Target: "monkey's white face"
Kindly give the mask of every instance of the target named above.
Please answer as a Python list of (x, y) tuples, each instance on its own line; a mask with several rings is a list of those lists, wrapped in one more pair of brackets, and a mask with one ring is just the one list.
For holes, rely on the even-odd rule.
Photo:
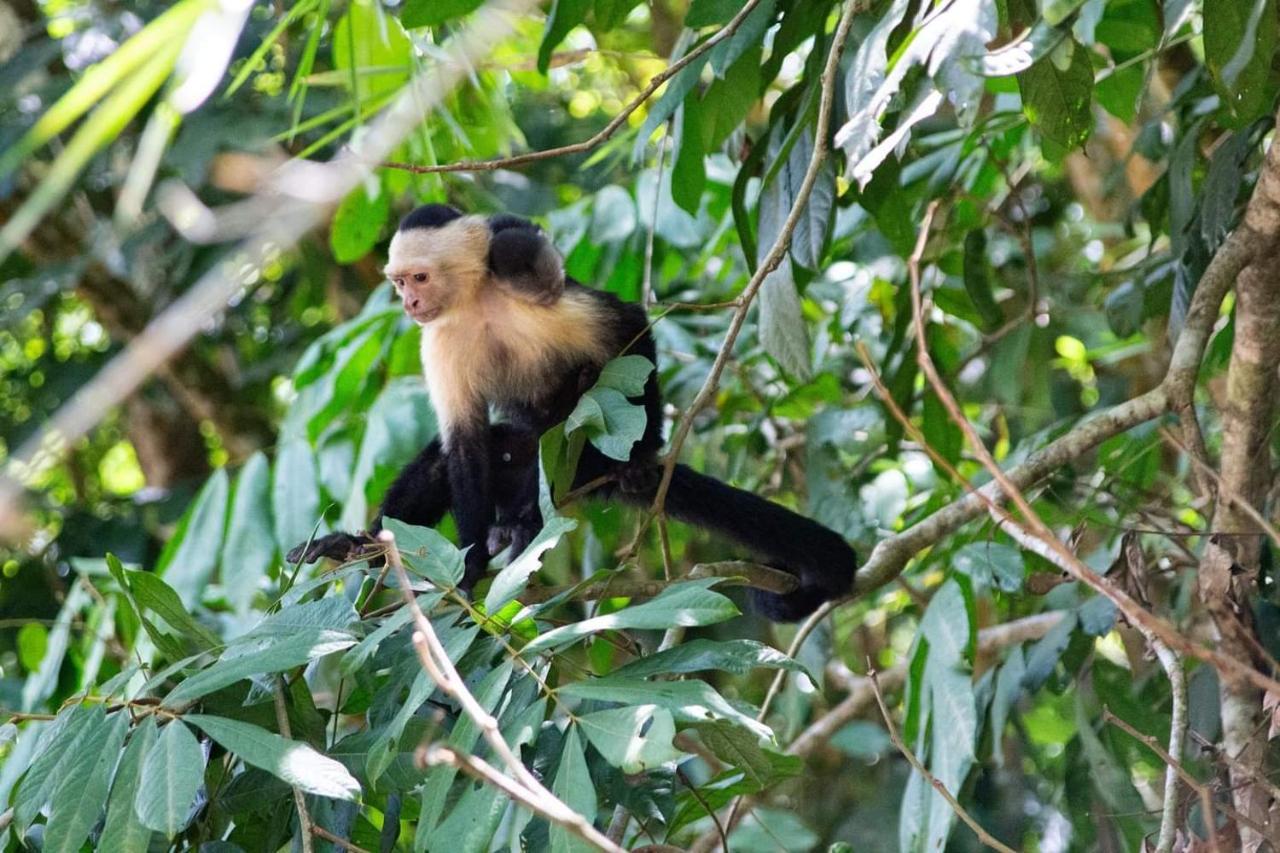
[(488, 232), (484, 220), (477, 217), (465, 217), (439, 228), (398, 231), (392, 240), (385, 272), (403, 301), (406, 314), (421, 326), (431, 323), (479, 290), (487, 276)]

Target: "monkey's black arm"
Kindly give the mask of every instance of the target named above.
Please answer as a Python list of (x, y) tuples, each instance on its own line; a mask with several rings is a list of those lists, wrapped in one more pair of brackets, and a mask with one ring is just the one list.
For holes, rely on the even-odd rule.
[(449, 438), (445, 459), (460, 547), (468, 550), (465, 559), (465, 571), (461, 586), (465, 590), (470, 590), (484, 575), (490, 556), (488, 545), (488, 532), (495, 519), (495, 514), (490, 479), (489, 424), (479, 419), (471, 419), (458, 424)]

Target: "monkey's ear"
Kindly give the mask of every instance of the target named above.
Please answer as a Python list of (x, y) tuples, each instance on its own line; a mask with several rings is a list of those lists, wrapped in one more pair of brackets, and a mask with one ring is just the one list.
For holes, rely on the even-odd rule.
[(460, 211), (448, 205), (438, 204), (429, 204), (418, 207), (402, 218), (398, 226), (398, 231), (404, 231), (421, 228), (426, 229), (438, 228), (463, 216)]
[(526, 223), (526, 226), (510, 226), (493, 234), (490, 241), (488, 265), (497, 280), (510, 286), (522, 295), (542, 303), (555, 302), (563, 292), (565, 280), (563, 259), (542, 232)]

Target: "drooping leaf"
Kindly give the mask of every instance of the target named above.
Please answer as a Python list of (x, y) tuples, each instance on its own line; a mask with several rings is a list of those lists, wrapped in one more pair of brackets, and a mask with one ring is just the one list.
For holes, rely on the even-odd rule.
[(73, 853), (80, 850), (102, 811), (106, 802), (110, 782), (129, 724), (128, 712), (117, 711), (96, 724), (72, 752), (59, 765), (58, 782), (51, 797), (49, 818), (44, 837), (44, 850), (60, 853)]
[(174, 590), (185, 607), (192, 607), (214, 574), (222, 544), (227, 512), (230, 487), (226, 469), (218, 469), (208, 480), (184, 515), (173, 537), (167, 545), (156, 567), (155, 574), (164, 578), (169, 586)]
[(590, 7), (590, 0), (555, 0), (547, 17), (543, 37), (538, 51), (537, 62), (538, 71), (543, 74), (547, 73), (554, 50), (564, 39), (572, 29), (583, 22)]
[(350, 647), (356, 642), (349, 633), (324, 629), (306, 629), (282, 638), (274, 638), (264, 643), (228, 649), (219, 660), (207, 668), (179, 683), (164, 699), (166, 707), (182, 707), (214, 691), (254, 675), (284, 671)]
[(974, 542), (964, 546), (957, 551), (953, 559), (954, 569), (967, 575), (976, 583), (1006, 592), (1017, 592), (1021, 587), (1024, 574), (1024, 564), (1021, 553), (1018, 549), (1006, 544), (991, 542)]
[(540, 568), (543, 554), (557, 545), (562, 537), (577, 527), (576, 520), (560, 516), (546, 520), (538, 534), (522, 553), (516, 557), (494, 577), (484, 603), (486, 612), (493, 613), (520, 594), (524, 589), (530, 576)]
[(723, 641), (697, 638), (658, 653), (642, 657), (616, 670), (613, 674), (622, 677), (646, 677), (659, 674), (684, 674), (715, 669), (743, 676), (755, 667), (783, 669), (795, 672), (807, 672), (803, 666), (780, 651), (757, 641), (743, 639)]
[[(307, 541), (320, 518), (320, 504), (315, 461), (309, 444), (302, 440), (293, 440), (286, 443), (277, 454), (272, 486), (272, 502), (276, 543), (283, 553), (301, 543)], [(320, 533), (325, 532), (322, 526)]]
[[(552, 787), (552, 793), (589, 823), (594, 823), (597, 809), (597, 798), (576, 728), (571, 726), (566, 733), (559, 766)], [(550, 853), (587, 853), (595, 848), (567, 829), (557, 824), (552, 824), (550, 828)]]
[(243, 613), (247, 610), (259, 585), (274, 561), (277, 546), (273, 535), (270, 496), (270, 465), (264, 453), (255, 452), (246, 462), (237, 476), (226, 538), (221, 555), (221, 576), (228, 599), (238, 612)]
[(99, 842), (100, 849), (129, 853), (146, 853), (152, 837), (152, 831), (142, 824), (134, 807), (135, 796), (141, 781), (142, 768), (158, 734), (154, 716), (149, 716), (134, 729), (115, 774), (108, 802), (105, 822)]
[(772, 738), (771, 729), (740, 709), (729, 703), (707, 683), (700, 681), (652, 682), (640, 679), (611, 676), (569, 683), (558, 688), (566, 695), (626, 705), (655, 704), (670, 710), (677, 721), (692, 723), (710, 722), (720, 719), (731, 721), (761, 738)]
[(134, 801), (134, 808), (141, 825), (171, 838), (186, 824), (198, 789), (202, 781), (205, 761), (203, 752), (191, 731), (183, 721), (174, 720), (165, 725), (143, 759), (139, 783)]
[(719, 579), (701, 579), (672, 585), (647, 602), (627, 607), (617, 612), (595, 617), (560, 627), (541, 635), (525, 646), (523, 652), (527, 654), (560, 647), (581, 638), (600, 631), (632, 628), (663, 629), (675, 626), (707, 625), (733, 618), (740, 612), (728, 598), (709, 589)]
[(225, 748), (234, 753), (246, 763), (267, 771), (293, 786), (315, 795), (342, 800), (355, 800), (360, 794), (360, 786), (343, 765), (306, 744), (290, 740), (245, 722), (202, 714), (184, 716), (186, 721), (198, 727)]
[(386, 192), (380, 190), (371, 197), (364, 186), (357, 188), (344, 199), (335, 211), (330, 228), (330, 246), (337, 262), (347, 264), (353, 263), (366, 255), (373, 249), (390, 215), (390, 200)]

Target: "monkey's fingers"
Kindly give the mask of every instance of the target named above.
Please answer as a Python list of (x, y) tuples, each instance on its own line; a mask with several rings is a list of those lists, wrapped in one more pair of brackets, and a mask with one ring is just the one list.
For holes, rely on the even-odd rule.
[(358, 553), (367, 545), (371, 544), (365, 536), (348, 534), (344, 532), (336, 532), (308, 542), (300, 543), (287, 553), (286, 560), (291, 563), (313, 563), (326, 556), (339, 562), (345, 562)]

